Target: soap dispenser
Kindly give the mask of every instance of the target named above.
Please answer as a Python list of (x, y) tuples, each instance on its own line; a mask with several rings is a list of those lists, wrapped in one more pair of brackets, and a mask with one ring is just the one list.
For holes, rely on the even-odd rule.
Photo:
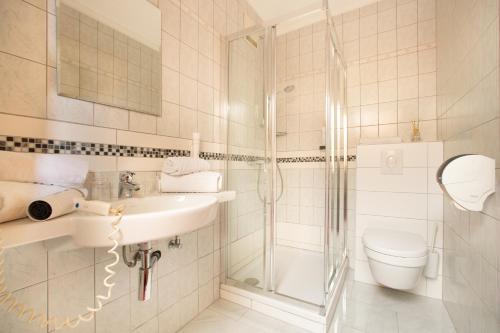
[(421, 136), (418, 121), (412, 121), (411, 126), (412, 126), (411, 141), (413, 142), (417, 142), (421, 141)]

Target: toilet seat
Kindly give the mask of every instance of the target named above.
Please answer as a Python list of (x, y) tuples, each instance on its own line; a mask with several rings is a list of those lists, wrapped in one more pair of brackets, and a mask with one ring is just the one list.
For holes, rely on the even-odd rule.
[(391, 265), (407, 267), (420, 267), (426, 264), (427, 257), (427, 248), (426, 243), (422, 237), (418, 235), (406, 232), (381, 229), (367, 229), (364, 233), (362, 239), (366, 254), (368, 258)]
[(394, 266), (405, 267), (421, 267), (425, 265), (427, 261), (427, 255), (421, 257), (409, 258), (387, 255), (377, 252), (365, 247), (365, 253), (369, 259), (371, 259), (383, 263)]

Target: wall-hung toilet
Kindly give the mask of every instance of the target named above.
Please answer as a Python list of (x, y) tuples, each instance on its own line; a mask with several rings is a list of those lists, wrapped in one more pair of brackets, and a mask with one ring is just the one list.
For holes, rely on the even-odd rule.
[(395, 289), (408, 290), (414, 288), (417, 284), (425, 266), (427, 261), (427, 248), (425, 240), (419, 235), (411, 233), (399, 231), (380, 229), (366, 229), (362, 238), (365, 253), (367, 256), (370, 269), (374, 279), (379, 284)]

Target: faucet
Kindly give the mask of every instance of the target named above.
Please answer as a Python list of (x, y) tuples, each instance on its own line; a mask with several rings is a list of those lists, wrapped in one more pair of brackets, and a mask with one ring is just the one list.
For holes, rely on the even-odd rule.
[(130, 171), (123, 171), (125, 172), (120, 172), (119, 181), (119, 198), (128, 198), (132, 197), (133, 193), (140, 190), (140, 185), (137, 183), (133, 181), (133, 176), (134, 178), (135, 173)]

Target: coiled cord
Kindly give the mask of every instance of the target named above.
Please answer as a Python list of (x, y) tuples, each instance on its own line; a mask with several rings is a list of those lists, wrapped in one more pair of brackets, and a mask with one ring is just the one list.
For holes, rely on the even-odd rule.
[(110, 281), (117, 273), (111, 269), (119, 263), (120, 257), (116, 250), (119, 245), (117, 237), (120, 231), (119, 225), (123, 216), (123, 206), (110, 209), (110, 215), (117, 216), (117, 220), (111, 224), (113, 231), (108, 235), (108, 239), (112, 241), (114, 245), (106, 252), (114, 256), (114, 261), (105, 266), (105, 270), (108, 274), (102, 283), (107, 289), (106, 295), (96, 294), (96, 300), (97, 306), (93, 307), (87, 306), (88, 313), (80, 314), (71, 320), (68, 316), (62, 321), (54, 317), (46, 319), (46, 314), (36, 310), (32, 307), (18, 301), (16, 297), (11, 292), (7, 291), (4, 272), (3, 270), (5, 261), (4, 256), (3, 240), (0, 234), (0, 304), (7, 313), (15, 314), (19, 320), (35, 325), (38, 323), (41, 328), (52, 326), (57, 330), (64, 328), (76, 328), (81, 322), (89, 322), (94, 318), (96, 313), (102, 310), (103, 306), (103, 302), (110, 299), (112, 290), (116, 283)]

